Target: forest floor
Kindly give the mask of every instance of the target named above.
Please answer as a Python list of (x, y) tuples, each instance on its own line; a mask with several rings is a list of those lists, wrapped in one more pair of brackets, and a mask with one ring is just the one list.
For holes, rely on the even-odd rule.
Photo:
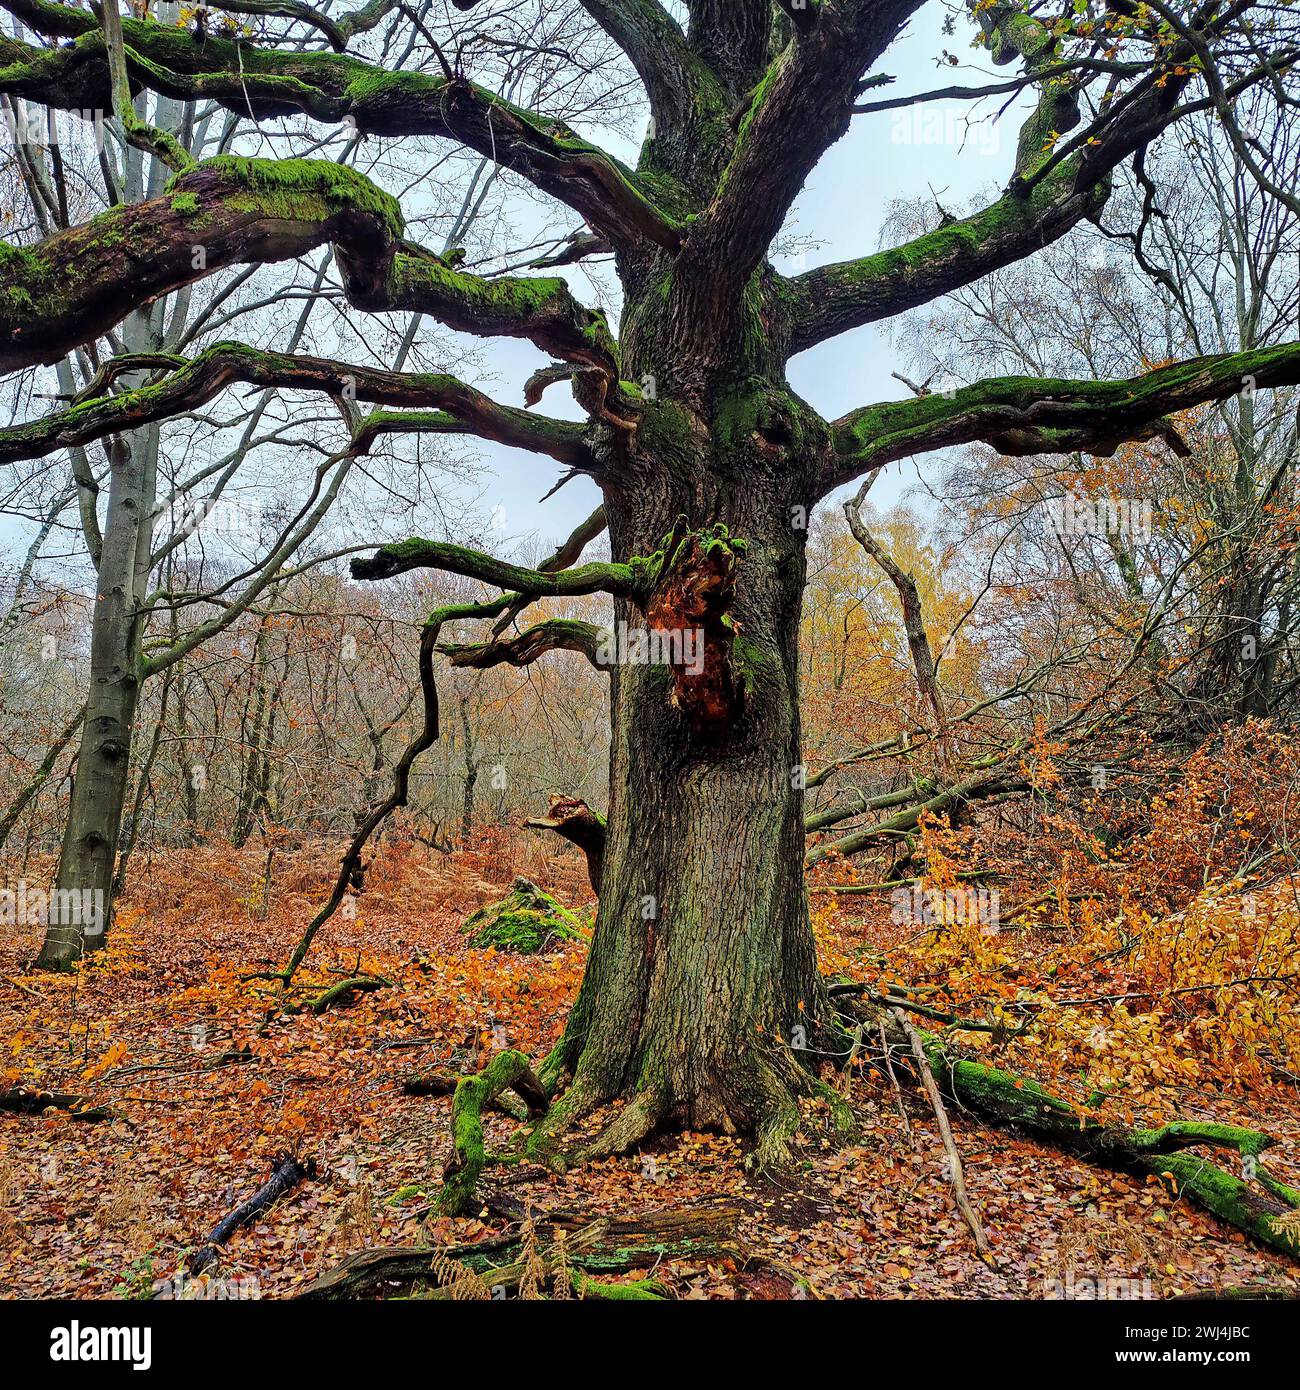
[[(549, 855), (536, 838), (443, 856), (416, 843), (388, 840), (372, 866), (356, 920), (334, 919), (319, 937), (302, 976), (320, 986), (370, 971), (392, 982), (340, 1008), (285, 1016), (267, 1008), (274, 987), (242, 976), (282, 964), (328, 884), (338, 847), (321, 845), (276, 856), (268, 900), (265, 852), (216, 847), (137, 860), (110, 947), (73, 977), (24, 973), (38, 942), (31, 932), (6, 926), (0, 958), (0, 1084), (72, 1089), (110, 1105), (118, 1118), (94, 1123), (60, 1112), (0, 1115), (0, 1294), (10, 1297), (147, 1297), (181, 1274), (187, 1252), (264, 1181), (279, 1150), (316, 1159), (318, 1174), (230, 1239), (211, 1275), (243, 1297), (286, 1298), (363, 1246), (467, 1242), (502, 1230), (504, 1203), (625, 1215), (731, 1195), (746, 1212), (737, 1234), (744, 1258), (661, 1267), (655, 1273), (679, 1298), (1027, 1298), (1088, 1296), (1092, 1279), (1128, 1296), (1154, 1298), (1258, 1282), (1300, 1290), (1300, 1264), (1259, 1248), (1178, 1198), (1167, 1186), (1099, 1168), (953, 1114), (967, 1182), (996, 1254), (996, 1271), (978, 1259), (943, 1175), (943, 1147), (922, 1094), (905, 1093), (906, 1128), (890, 1086), (866, 1068), (850, 1084), (861, 1131), (852, 1147), (834, 1149), (810, 1111), (794, 1173), (777, 1185), (747, 1174), (739, 1141), (705, 1133), (661, 1138), (633, 1157), (608, 1159), (560, 1177), (537, 1168), (489, 1169), (480, 1183), (481, 1212), (454, 1220), (430, 1214), (446, 1151), (450, 1099), (404, 1095), (401, 1081), (419, 1071), (473, 1069), (502, 1044), (541, 1058), (558, 1036), (583, 969), (583, 942), (524, 957), (467, 949), (459, 929), (465, 916), (525, 873), (584, 912), (593, 907), (578, 858), (564, 849)], [(1171, 1045), (1168, 1059), (1123, 1101), (1137, 1120), (1204, 1116), (1258, 1126), (1278, 1138), (1268, 1163), (1287, 1182), (1300, 1183), (1300, 1119), (1293, 1078), (1278, 1085), (1225, 1086)], [(1110, 1000), (1059, 1036), (1047, 1027), (1029, 1042), (971, 1038), (1001, 1060), (1062, 1086), (1075, 1071), (1079, 1028), (1111, 1027), (1120, 1052), (1145, 1015)], [(842, 969), (861, 964), (901, 941), (887, 907), (815, 896), (818, 939)], [(1115, 967), (1089, 964), (1085, 976), (1100, 997), (1126, 993)], [(1197, 1023), (1172, 1009), (1158, 1022), (1183, 1038)], [(505, 1117), (488, 1119), (489, 1146), (516, 1128)], [(979, 966), (1008, 980), (1005, 956)], [(247, 1046), (252, 1060), (223, 1064), (223, 1055)], [(1053, 938), (1044, 949), (1058, 969), (1062, 943)], [(1129, 1076), (1136, 1064), (1118, 1055), (1115, 1073)], [(1035, 955), (1023, 931), (1015, 955)], [(1010, 980), (1023, 993), (1027, 963)]]

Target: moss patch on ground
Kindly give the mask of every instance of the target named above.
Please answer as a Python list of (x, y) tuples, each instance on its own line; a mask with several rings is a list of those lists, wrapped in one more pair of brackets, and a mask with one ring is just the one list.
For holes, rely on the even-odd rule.
[(527, 879), (518, 877), (507, 897), (479, 909), (466, 919), (462, 928), (474, 948), (494, 947), (498, 950), (524, 954), (537, 953), (549, 942), (586, 939), (590, 928), (580, 916), (567, 910), (552, 896)]

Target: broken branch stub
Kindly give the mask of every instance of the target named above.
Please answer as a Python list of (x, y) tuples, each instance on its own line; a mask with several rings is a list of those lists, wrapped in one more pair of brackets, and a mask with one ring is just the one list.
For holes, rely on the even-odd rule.
[(524, 823), (526, 828), (553, 831), (576, 845), (586, 856), (589, 880), (594, 893), (599, 896), (601, 883), (607, 822), (581, 799), (554, 793), (549, 800), (548, 812), (545, 816), (527, 819)]

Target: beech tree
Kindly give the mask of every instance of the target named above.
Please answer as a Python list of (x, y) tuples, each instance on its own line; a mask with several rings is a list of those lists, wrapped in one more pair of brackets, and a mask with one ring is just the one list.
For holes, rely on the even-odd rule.
[[(399, 765), (392, 804), (400, 804), (411, 762), (438, 732), (431, 654), (451, 618), (514, 618), (532, 598), (607, 593), (625, 630), (662, 638), (666, 662), (614, 662), (608, 820), (560, 800), (540, 821), (590, 849), (600, 906), (584, 982), (561, 1041), (539, 1070), (551, 1106), (530, 1141), (540, 1154), (603, 1102), (626, 1102), (586, 1154), (625, 1149), (662, 1124), (747, 1132), (763, 1165), (784, 1160), (805, 1097), (819, 1095), (842, 1115), (815, 1064), (849, 1045), (817, 963), (803, 882), (804, 825), (797, 654), (808, 514), (827, 495), (903, 457), (980, 441), (1009, 456), (1111, 452), (1126, 440), (1173, 439), (1171, 411), (1300, 380), (1300, 343), (1192, 358), (1116, 381), (997, 377), (823, 418), (787, 381), (790, 359), (853, 328), (890, 319), (1038, 251), (1105, 209), (1114, 173), (1190, 112), (1213, 110), (1260, 184), (1285, 197), (1233, 113), (1239, 94), (1259, 87), (1290, 103), (1288, 68), (1299, 51), (1286, 7), (1226, 0), (1160, 0), (1093, 11), (982, 0), (950, 16), (1015, 75), (1004, 81), (885, 97), (887, 56), (921, 0), (689, 0), (673, 12), (655, 0), (575, 0), (622, 48), (645, 88), (652, 123), (633, 166), (549, 116), (512, 105), (468, 80), (451, 54), (431, 42), (426, 68), (395, 69), (348, 54), (349, 27), (303, 5), (240, 0), (240, 13), (272, 13), (319, 30), (328, 51), (284, 51), (271, 40), (235, 42), (212, 31), (92, 14), (52, 0), (0, 0), (48, 45), (0, 38), (0, 92), (71, 111), (110, 107), (112, 83), (218, 105), (268, 125), (292, 115), (374, 136), (442, 136), (516, 173), (582, 220), (560, 260), (612, 253), (624, 297), (618, 329), (554, 275), (481, 276), (409, 239), (398, 199), (352, 168), (316, 159), (216, 157), (195, 163), (167, 133), (137, 120), (130, 134), (174, 164), (166, 190), (25, 246), (0, 248), (0, 369), (53, 361), (156, 297), (233, 266), (292, 258), (331, 244), (354, 309), (416, 312), (472, 335), (526, 339), (550, 359), (529, 382), (526, 408), (497, 401), (463, 380), (223, 343), (184, 361), (115, 363), (153, 372), (146, 385), (90, 399), (0, 433), (6, 457), (44, 455), (195, 409), (236, 383), (309, 389), (377, 408), (355, 417), (349, 449), (361, 456), (385, 433), (461, 432), (530, 452), (597, 481), (612, 559), (577, 564), (591, 528), (537, 569), (421, 537), (392, 540), (352, 566), (363, 582), (430, 567), (499, 586), (501, 599), (433, 614), (421, 650), (426, 729)], [(937, 99), (1023, 96), (1028, 104), (1008, 185), (984, 207), (885, 249), (788, 277), (774, 269), (769, 253), (805, 180), (855, 119)], [(499, 625), (461, 664), (529, 663), (554, 647), (600, 659), (601, 635), (592, 625), (548, 621), (516, 637)], [(1082, 1126), (1065, 1102), (1016, 1090), (1002, 1099), (1014, 1119), (1071, 1144), (1116, 1152), (1115, 1133)], [(1207, 1139), (1175, 1126), (1125, 1137), (1129, 1161), (1197, 1176), (1170, 1151)], [(464, 1105), (515, 1084), (533, 1109), (542, 1103), (519, 1054), (503, 1054)], [(567, 382), (585, 418), (564, 420), (535, 410), (546, 390)], [(1222, 1127), (1209, 1141), (1254, 1146), (1259, 1137)], [(969, 1101), (998, 1088), (954, 1072)]]

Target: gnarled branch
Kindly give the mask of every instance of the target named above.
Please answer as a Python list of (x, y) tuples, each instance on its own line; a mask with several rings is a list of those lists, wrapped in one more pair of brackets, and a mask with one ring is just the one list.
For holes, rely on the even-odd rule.
[[(344, 54), (284, 51), (208, 34), (201, 39), (170, 26), (142, 20), (122, 22), (131, 82), (181, 100), (211, 100), (239, 115), (257, 120), (304, 114), (324, 123), (349, 120), (360, 134), (441, 136), (459, 143), (530, 180), (539, 188), (578, 211), (594, 227), (620, 242), (650, 241), (675, 250), (682, 237), (676, 222), (656, 205), (634, 172), (559, 121), (516, 106), (464, 78), (414, 71), (394, 71)], [(44, 49), (5, 37), (0, 40), (0, 91), (67, 111), (102, 110), (111, 105), (103, 39), (93, 15), (49, 0), (5, 0), (4, 7), (37, 32), (76, 40), (70, 48)]]
[(1300, 383), (1300, 342), (1265, 349), (1187, 359), (1123, 381), (1056, 380), (1021, 377), (991, 378), (951, 392), (869, 406), (846, 415), (832, 425), (838, 458), (825, 481), (825, 491), (899, 458), (952, 445), (984, 441), (1009, 457), (1082, 451), (1109, 456), (1124, 441), (1164, 436), (1177, 451), (1184, 447), (1165, 417), (1170, 413), (1252, 390)]
[[(87, 400), (80, 397), (70, 408), (27, 423), (0, 430), (0, 462), (40, 456), (192, 410), (210, 401), (232, 383), (241, 382), (264, 387), (315, 390), (334, 396), (387, 405), (439, 406), (453, 429), (546, 455), (589, 472), (596, 464), (580, 425), (501, 405), (465, 383), (445, 374), (396, 372), (378, 368), (350, 365), (311, 356), (259, 351), (238, 343), (222, 341), (192, 359), (166, 359), (176, 368), (159, 381), (114, 395), (104, 394)], [(356, 438), (366, 446), (379, 433), (396, 431), (406, 419), (417, 433), (428, 416), (377, 414), (363, 421)], [(129, 355), (106, 363), (96, 379), (102, 390), (117, 375), (147, 364)]]

